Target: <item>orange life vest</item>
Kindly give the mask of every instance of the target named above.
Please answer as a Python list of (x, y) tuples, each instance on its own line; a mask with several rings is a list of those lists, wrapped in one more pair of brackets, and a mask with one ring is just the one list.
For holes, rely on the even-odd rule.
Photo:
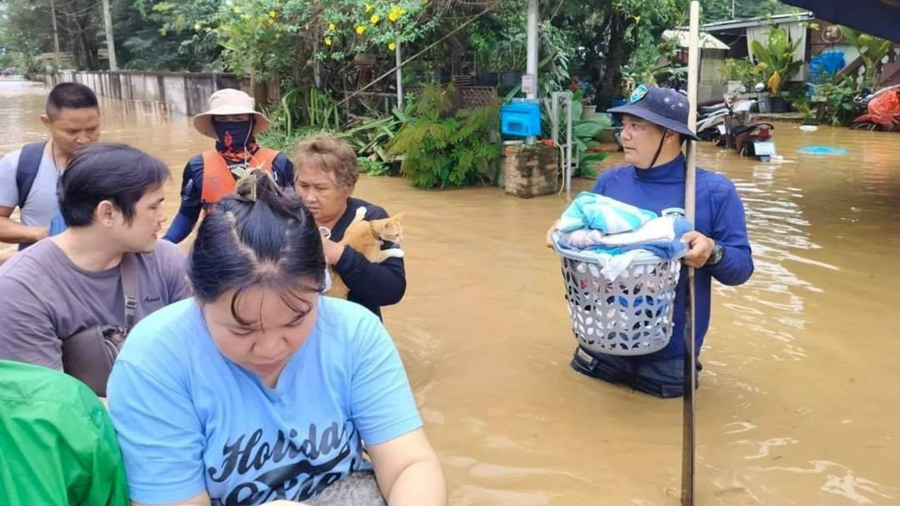
[[(204, 209), (208, 209), (220, 200), (236, 191), (236, 183), (235, 178), (222, 155), (215, 150), (210, 150), (202, 153), (203, 163), (203, 169), (201, 202)], [(278, 155), (279, 151), (261, 147), (251, 158), (249, 165), (255, 167), (260, 168), (266, 172), (271, 172), (274, 161)]]

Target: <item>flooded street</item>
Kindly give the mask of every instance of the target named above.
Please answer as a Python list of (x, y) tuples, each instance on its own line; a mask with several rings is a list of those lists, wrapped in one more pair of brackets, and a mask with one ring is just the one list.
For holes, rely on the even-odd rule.
[[(860, 132), (826, 126), (811, 134), (784, 123), (773, 134), (784, 163), (764, 164), (703, 143), (697, 164), (730, 176), (745, 203), (756, 268), (750, 283), (734, 288), (714, 284), (712, 323), (703, 351), (698, 402), (697, 505), (900, 505), (900, 310), (900, 298), (900, 184), (900, 134)], [(682, 402), (657, 399), (577, 374), (568, 366), (576, 343), (569, 325), (558, 257), (544, 246), (544, 231), (565, 207), (565, 196), (520, 200), (492, 187), (441, 192), (416, 190), (404, 179), (361, 176), (355, 195), (404, 215), (408, 292), (400, 305), (385, 309), (385, 322), (401, 351), (431, 440), (443, 462), (454, 506), (608, 505), (679, 505)], [(159, 110), (102, 98), (102, 140), (128, 143), (162, 158), (173, 171), (166, 202), (172, 220), (177, 209), (182, 168), (190, 156), (213, 145), (189, 126), (186, 118), (168, 118)], [(39, 86), (0, 80), (0, 156), (44, 135), (39, 119), (48, 91)], [(844, 156), (801, 156), (798, 150), (816, 144), (848, 150)], [(592, 181), (578, 180), (576, 190), (590, 188)]]

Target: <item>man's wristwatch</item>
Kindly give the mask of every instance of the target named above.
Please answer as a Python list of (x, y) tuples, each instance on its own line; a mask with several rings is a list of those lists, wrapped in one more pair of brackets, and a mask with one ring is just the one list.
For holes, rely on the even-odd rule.
[(718, 264), (723, 260), (725, 253), (724, 248), (719, 243), (714, 241), (714, 247), (711, 253), (704, 266), (714, 266)]

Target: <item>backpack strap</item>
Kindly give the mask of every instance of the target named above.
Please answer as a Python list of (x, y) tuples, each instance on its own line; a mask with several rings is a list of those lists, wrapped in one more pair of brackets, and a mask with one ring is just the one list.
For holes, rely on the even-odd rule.
[(16, 174), (16, 183), (18, 191), (18, 206), (20, 210), (23, 209), (28, 197), (39, 169), (46, 143), (31, 143), (26, 145), (22, 148), (18, 162)]
[(120, 263), (120, 274), (123, 292), (125, 308), (126, 328), (126, 334), (135, 325), (135, 312), (137, 305), (137, 297), (134, 253), (125, 253)]

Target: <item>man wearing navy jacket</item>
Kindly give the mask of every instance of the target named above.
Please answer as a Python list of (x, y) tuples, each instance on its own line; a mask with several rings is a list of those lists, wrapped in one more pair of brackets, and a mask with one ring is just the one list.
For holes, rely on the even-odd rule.
[[(684, 96), (674, 90), (639, 86), (628, 104), (609, 110), (623, 122), (621, 137), (627, 166), (606, 171), (600, 175), (591, 191), (660, 214), (666, 208), (684, 208), (686, 161), (681, 149), (684, 140), (697, 138), (687, 125), (690, 104)], [(696, 207), (695, 230), (682, 238), (690, 247), (683, 264), (695, 268), (696, 309), (695, 314), (696, 349), (699, 354), (710, 321), (711, 282), (713, 278), (726, 285), (733, 286), (746, 283), (754, 269), (747, 233), (743, 204), (732, 182), (726, 176), (698, 168), (696, 172)], [(658, 352), (644, 356), (626, 357), (592, 353), (578, 347), (571, 366), (581, 373), (615, 383), (625, 383), (636, 390), (665, 398), (682, 396), (684, 392), (683, 356), (685, 352), (684, 331), (688, 276), (684, 267), (677, 289), (673, 336), (668, 345)]]

